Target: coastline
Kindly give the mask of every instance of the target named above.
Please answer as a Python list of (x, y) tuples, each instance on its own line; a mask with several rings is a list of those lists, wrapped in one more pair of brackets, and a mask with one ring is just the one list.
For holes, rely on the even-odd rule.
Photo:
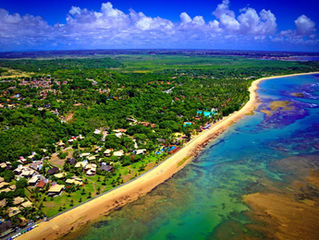
[(179, 151), (165, 160), (159, 165), (148, 171), (139, 177), (101, 196), (61, 214), (46, 222), (41, 222), (35, 229), (20, 236), (18, 239), (56, 239), (61, 237), (87, 223), (97, 219), (111, 211), (137, 199), (139, 197), (149, 192), (157, 186), (171, 177), (191, 161), (202, 149), (206, 144), (214, 139), (230, 126), (255, 109), (258, 105), (258, 97), (257, 92), (259, 83), (265, 80), (277, 78), (289, 77), (303, 75), (318, 74), (319, 72), (313, 72), (309, 73), (303, 73), (287, 75), (267, 77), (254, 80), (249, 88), (250, 96), (249, 100), (240, 110), (233, 113), (214, 124), (207, 130), (196, 136)]

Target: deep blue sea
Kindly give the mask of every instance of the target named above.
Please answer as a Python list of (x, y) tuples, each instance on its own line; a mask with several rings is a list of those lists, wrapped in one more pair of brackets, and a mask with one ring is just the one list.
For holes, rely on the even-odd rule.
[[(244, 201), (244, 196), (256, 193), (272, 193), (276, 202), (276, 196), (298, 196), (292, 182), (295, 178), (304, 181), (309, 169), (315, 169), (319, 166), (317, 159), (319, 148), (319, 75), (304, 75), (295, 77), (279, 78), (265, 81), (261, 83), (258, 92), (261, 103), (252, 116), (248, 115), (207, 146), (197, 158), (170, 179), (145, 196), (90, 225), (83, 228), (66, 239), (94, 240), (109, 239), (159, 240), (212, 239), (269, 239), (269, 235), (279, 230), (270, 224), (267, 231), (267, 226), (256, 212), (258, 209)], [(290, 200), (302, 204), (308, 200), (318, 206), (319, 192), (314, 186), (310, 195), (305, 189), (303, 198)], [(269, 215), (276, 214), (275, 209), (270, 208)]]

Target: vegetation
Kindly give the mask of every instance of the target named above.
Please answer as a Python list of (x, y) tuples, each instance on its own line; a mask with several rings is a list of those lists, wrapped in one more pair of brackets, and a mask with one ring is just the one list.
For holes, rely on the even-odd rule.
[[(18, 196), (32, 202), (32, 207), (27, 207), (18, 215), (35, 221), (44, 216), (51, 216), (89, 199), (137, 176), (160, 162), (190, 139), (191, 135), (200, 132), (206, 124), (211, 123), (239, 109), (248, 101), (249, 95), (248, 88), (253, 80), (266, 76), (302, 72), (319, 71), (318, 62), (300, 62), (268, 61), (229, 56), (137, 55), (115, 55), (111, 57), (33, 60), (0, 60), (0, 74), (4, 74), (0, 82), (0, 164), (0, 175), (5, 182), (16, 187), (0, 193), (0, 201), (6, 198), (6, 207), (0, 207), (0, 211), (6, 219), (16, 219), (8, 217), (8, 208), (15, 206), (13, 202)], [(33, 176), (38, 175), (45, 180), (41, 187), (33, 185), (29, 182), (31, 176), (23, 178), (16, 170), (21, 163), (28, 169), (32, 164), (41, 164), (34, 171)], [(55, 197), (49, 196), (49, 188), (60, 184), (65, 192)], [(64, 166), (57, 170), (53, 166)], [(69, 158), (74, 158), (75, 162), (71, 163)], [(22, 224), (17, 218), (15, 224)], [(184, 159), (178, 164), (182, 164), (188, 159)]]

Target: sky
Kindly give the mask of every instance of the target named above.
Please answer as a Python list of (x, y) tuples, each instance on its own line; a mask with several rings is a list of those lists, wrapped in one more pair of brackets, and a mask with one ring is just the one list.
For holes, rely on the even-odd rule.
[(315, 0), (269, 0), (265, 1), (239, 0), (183, 0), (163, 0), (159, 1), (145, 0), (113, 0), (109, 1), (87, 0), (0, 0), (0, 51), (62, 50), (78, 49), (214, 49), (288, 51), (296, 51), (319, 52), (319, 39), (317, 27), (319, 20), (319, 2)]

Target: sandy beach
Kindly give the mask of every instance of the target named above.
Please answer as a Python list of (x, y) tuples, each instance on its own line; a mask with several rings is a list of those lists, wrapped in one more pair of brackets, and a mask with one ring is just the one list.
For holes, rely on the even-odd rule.
[(180, 150), (160, 164), (132, 181), (117, 188), (103, 195), (77, 207), (53, 218), (49, 221), (40, 223), (36, 228), (20, 236), (16, 239), (26, 239), (30, 240), (41, 239), (57, 239), (75, 230), (81, 226), (93, 221), (115, 209), (135, 200), (139, 197), (149, 192), (157, 186), (171, 177), (193, 159), (202, 149), (205, 145), (217, 137), (221, 133), (234, 123), (246, 115), (252, 112), (258, 105), (258, 98), (257, 93), (258, 85), (261, 81), (269, 79), (312, 74), (318, 74), (319, 72), (312, 72), (310, 73), (305, 73), (268, 77), (258, 79), (253, 82), (249, 89), (250, 95), (250, 99), (239, 111), (235, 112), (219, 121), (206, 130), (196, 136)]

